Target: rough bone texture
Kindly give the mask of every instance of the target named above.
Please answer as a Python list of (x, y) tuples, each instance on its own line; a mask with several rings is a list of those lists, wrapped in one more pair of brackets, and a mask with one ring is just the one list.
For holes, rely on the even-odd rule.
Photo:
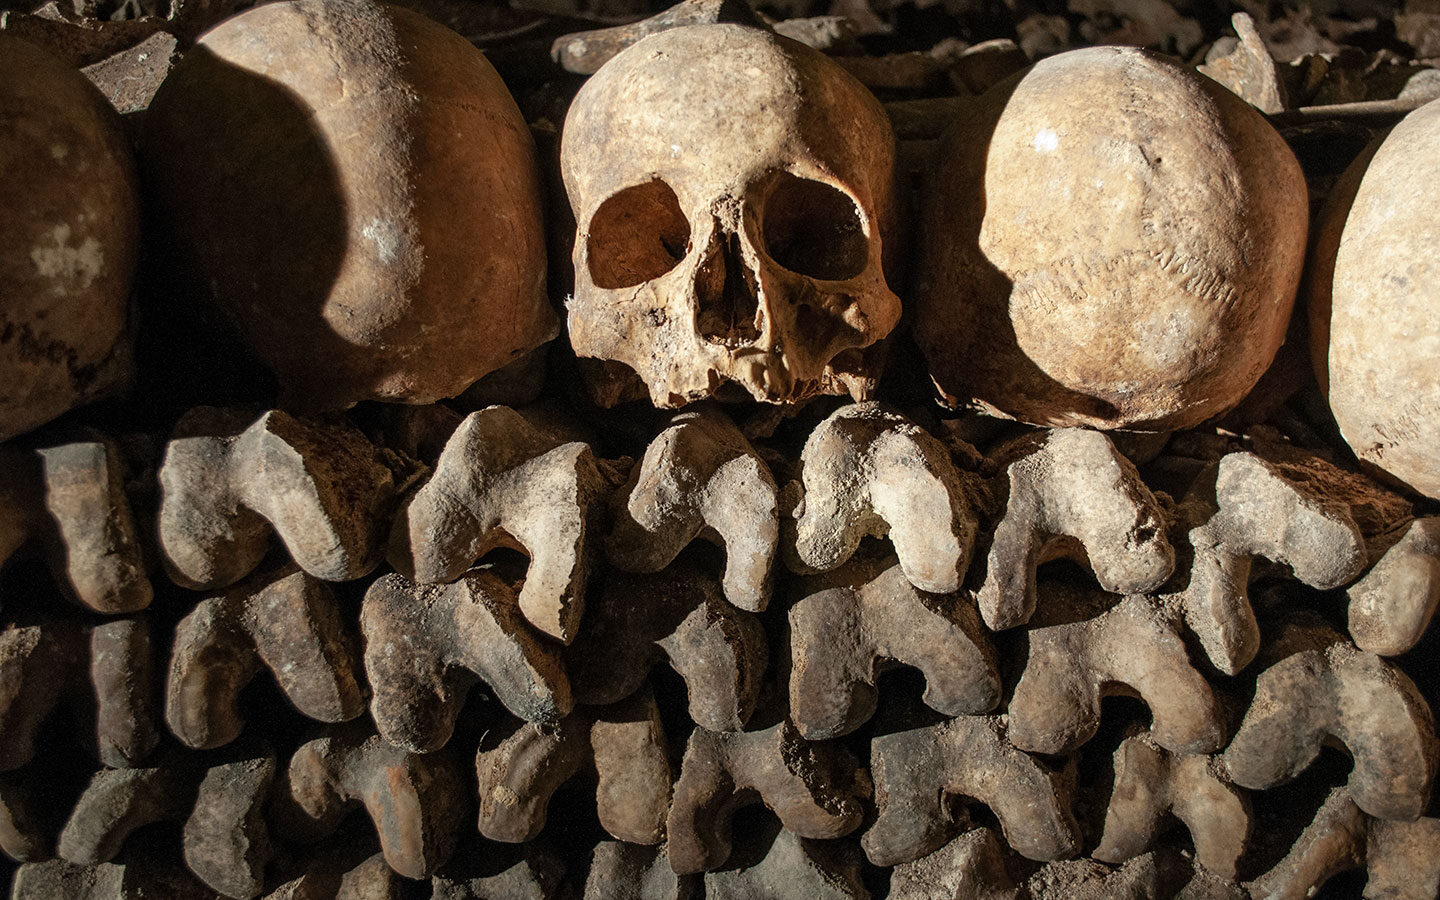
[(1412, 649), (1425, 633), (1440, 602), (1440, 518), (1430, 517), (1412, 521), (1403, 535), (1364, 576), (1346, 589), (1349, 600), (1348, 623), (1351, 637), (1361, 649), (1385, 656), (1397, 655)]
[(1022, 900), (1021, 891), (1007, 869), (1005, 860), (1007, 853), (996, 833), (991, 828), (981, 827), (967, 831), (926, 856), (895, 866), (891, 883), (890, 900)]
[(244, 410), (200, 407), (188, 412), (176, 425), (158, 475), (162, 492), (158, 529), (165, 562), (171, 578), (183, 587), (200, 590), (229, 587), (254, 570), (269, 551), (271, 530), (276, 533), (297, 565), (318, 579), (345, 581), (368, 573), (381, 561), (385, 526), (395, 500), (395, 463), (351, 426), (303, 420), (277, 410), (257, 416)]
[(568, 643), (578, 630), (601, 502), (613, 485), (612, 474), (583, 442), (565, 441), (508, 408), (494, 406), (467, 416), (450, 436), (429, 481), (412, 496), (396, 519), (390, 539), (389, 561), (401, 573), (422, 583), (453, 581), (494, 547), (510, 547), (528, 554), (531, 563), (519, 599), (524, 616), (544, 633)]

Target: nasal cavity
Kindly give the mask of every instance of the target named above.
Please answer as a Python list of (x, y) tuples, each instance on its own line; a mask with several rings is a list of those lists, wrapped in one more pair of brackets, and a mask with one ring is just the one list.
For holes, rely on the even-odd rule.
[(698, 271), (696, 283), (698, 304), (697, 327), (699, 334), (709, 342), (733, 349), (752, 344), (758, 340), (758, 289), (752, 274), (742, 259), (738, 235), (717, 230), (717, 235)]

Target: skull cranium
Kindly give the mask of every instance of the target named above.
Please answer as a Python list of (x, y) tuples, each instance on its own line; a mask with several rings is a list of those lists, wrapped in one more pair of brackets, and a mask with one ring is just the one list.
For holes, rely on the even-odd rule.
[(576, 288), (569, 310), (570, 339), (578, 355), (623, 363), (640, 375), (656, 405), (669, 408), (727, 391), (778, 404), (824, 393), (863, 393), (869, 374), (860, 350), (882, 339), (898, 321), (901, 303), (885, 282), (881, 254), (895, 249), (894, 139), (882, 108), (861, 84), (818, 52), (761, 29), (716, 23), (678, 28), (643, 39), (607, 63), (578, 94), (567, 118), (560, 159), (565, 183), (579, 224), (575, 250)]

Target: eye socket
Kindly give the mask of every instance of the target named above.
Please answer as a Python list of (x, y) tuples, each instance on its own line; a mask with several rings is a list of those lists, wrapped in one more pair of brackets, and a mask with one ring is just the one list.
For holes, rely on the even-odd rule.
[(635, 286), (658, 278), (675, 267), (689, 252), (691, 225), (680, 208), (678, 199), (672, 188), (661, 179), (654, 180), (624, 189), (604, 201), (591, 219), (587, 247), (587, 257), (591, 278), (595, 285), (604, 289), (617, 289)]
[(857, 276), (867, 267), (869, 248), (860, 213), (851, 197), (827, 184), (781, 172), (765, 202), (762, 232), (766, 252), (776, 263), (798, 274), (822, 280), (845, 280)]

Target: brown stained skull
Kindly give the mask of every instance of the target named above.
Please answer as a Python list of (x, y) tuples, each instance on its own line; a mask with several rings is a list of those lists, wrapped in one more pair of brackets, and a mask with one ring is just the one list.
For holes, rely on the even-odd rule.
[(562, 174), (579, 224), (574, 255), (577, 288), (569, 307), (570, 338), (577, 355), (622, 363), (639, 374), (656, 406), (673, 408), (720, 392), (778, 404), (820, 394), (865, 394), (870, 374), (859, 351), (883, 338), (899, 320), (900, 301), (886, 284), (881, 256), (895, 250), (894, 139), (883, 109), (861, 84), (818, 52), (767, 31), (740, 25), (712, 24), (677, 28), (648, 37), (613, 58), (579, 91), (566, 122), (561, 154)]

